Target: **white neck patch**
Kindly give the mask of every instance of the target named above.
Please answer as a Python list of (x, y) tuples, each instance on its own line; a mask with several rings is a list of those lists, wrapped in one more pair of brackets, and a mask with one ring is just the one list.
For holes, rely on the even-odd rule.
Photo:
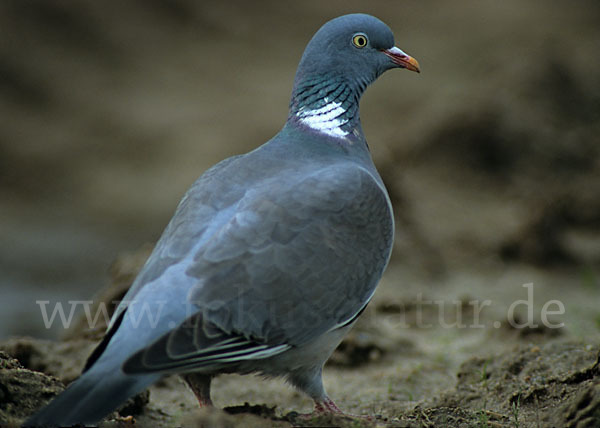
[(326, 134), (330, 136), (341, 138), (346, 136), (350, 133), (340, 128), (350, 120), (342, 116), (346, 113), (346, 111), (339, 102), (331, 101), (325, 98), (326, 105), (318, 109), (310, 110), (306, 110), (302, 107), (296, 114), (296, 115), (302, 123), (315, 130)]

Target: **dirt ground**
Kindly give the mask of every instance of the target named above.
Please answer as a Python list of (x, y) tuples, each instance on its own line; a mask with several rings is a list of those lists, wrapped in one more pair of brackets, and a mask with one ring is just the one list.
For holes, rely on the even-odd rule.
[(164, 380), (131, 401), (105, 422), (105, 426), (206, 427), (262, 426), (521, 427), (600, 427), (600, 144), (600, 5), (594, 1), (411, 1), (197, 2), (190, 0), (122, 2), (8, 0), (0, 3), (0, 237), (0, 426), (16, 425), (74, 380), (104, 329), (101, 323), (89, 329), (81, 306), (67, 330), (57, 321), (46, 327), (37, 301), (66, 304), (75, 301), (112, 302), (122, 296), (189, 185), (202, 171), (225, 157), (254, 148), (274, 135), (285, 121), (295, 67), (307, 41), (323, 22), (340, 14), (361, 11), (380, 17), (395, 31), (397, 45), (418, 59), (423, 73), (389, 72), (367, 91), (361, 105), (361, 117), (373, 156), (394, 201), (397, 233), (393, 257), (373, 301), (325, 367), (324, 380), (329, 394), (344, 411), (371, 419), (301, 419), (297, 414), (311, 411), (311, 401), (277, 379), (229, 375), (214, 380), (214, 409), (199, 409), (192, 394), (176, 376)]

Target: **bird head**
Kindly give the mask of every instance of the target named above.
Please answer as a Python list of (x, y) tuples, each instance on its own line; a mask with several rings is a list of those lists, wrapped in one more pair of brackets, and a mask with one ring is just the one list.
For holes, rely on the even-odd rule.
[(387, 25), (375, 17), (365, 14), (351, 14), (336, 18), (324, 24), (316, 33), (308, 44), (301, 59), (296, 76), (295, 86), (301, 86), (304, 81), (316, 79), (320, 76), (342, 76), (351, 85), (362, 91), (385, 71), (395, 68), (403, 68), (420, 73), (419, 64), (416, 60), (395, 46), (393, 33)]

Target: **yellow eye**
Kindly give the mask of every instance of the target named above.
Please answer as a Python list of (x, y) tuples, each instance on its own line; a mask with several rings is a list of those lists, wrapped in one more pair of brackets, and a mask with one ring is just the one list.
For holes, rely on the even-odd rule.
[(366, 36), (362, 34), (357, 34), (353, 36), (352, 41), (352, 42), (356, 47), (361, 48), (365, 47), (367, 45), (368, 41)]

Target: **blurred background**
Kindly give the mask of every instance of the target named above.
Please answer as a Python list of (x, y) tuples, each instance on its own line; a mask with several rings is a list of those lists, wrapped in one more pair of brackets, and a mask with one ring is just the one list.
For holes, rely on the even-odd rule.
[(600, 286), (600, 4), (596, 1), (354, 1), (236, 1), (150, 0), (125, 2), (81, 0), (3, 0), (0, 7), (0, 338), (24, 334), (53, 339), (60, 332), (45, 329), (35, 300), (63, 301), (89, 299), (108, 282), (110, 264), (120, 255), (157, 240), (185, 191), (204, 170), (223, 158), (255, 148), (273, 136), (284, 123), (295, 70), (306, 43), (324, 22), (343, 13), (368, 12), (385, 21), (395, 31), (396, 45), (419, 60), (423, 73), (388, 72), (366, 92), (361, 107), (362, 122), (376, 163), (390, 191), (397, 217), (397, 240), (390, 268), (383, 281), (389, 284), (434, 284), (439, 295), (465, 295), (473, 287), (496, 289), (510, 283), (515, 291), (525, 282), (553, 283), (553, 297), (576, 295), (577, 306), (600, 328), (597, 304)]

